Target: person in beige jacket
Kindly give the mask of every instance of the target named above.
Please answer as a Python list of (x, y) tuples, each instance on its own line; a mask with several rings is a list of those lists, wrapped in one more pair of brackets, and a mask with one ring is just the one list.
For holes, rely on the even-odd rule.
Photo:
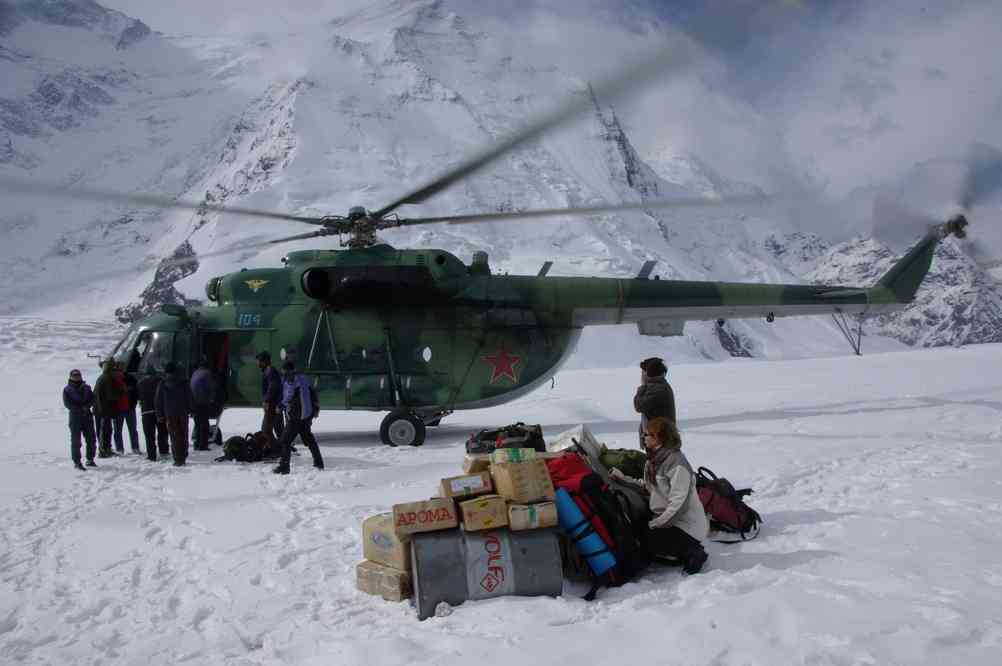
[(681, 448), (681, 439), (674, 421), (658, 416), (647, 423), (644, 432), (644, 437), (647, 456), (643, 479), (628, 477), (617, 469), (611, 471), (610, 476), (620, 481), (645, 488), (649, 494), (649, 507), (653, 515), (649, 523), (649, 546), (652, 556), (672, 557), (680, 561), (685, 572), (691, 574), (698, 573), (706, 562), (707, 555), (701, 543), (709, 531), (709, 523), (697, 492), (695, 475)]

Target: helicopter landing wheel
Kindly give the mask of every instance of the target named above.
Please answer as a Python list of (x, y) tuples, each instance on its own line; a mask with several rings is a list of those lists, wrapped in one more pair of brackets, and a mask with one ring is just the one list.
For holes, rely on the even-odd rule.
[(383, 443), (393, 447), (406, 445), (413, 446), (419, 446), (423, 444), (426, 436), (426, 430), (424, 422), (410, 410), (404, 409), (399, 409), (393, 411), (384, 418), (380, 427), (380, 436)]

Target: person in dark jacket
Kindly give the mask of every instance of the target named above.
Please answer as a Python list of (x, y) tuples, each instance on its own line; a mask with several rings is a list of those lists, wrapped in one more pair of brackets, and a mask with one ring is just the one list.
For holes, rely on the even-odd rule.
[(314, 467), (318, 469), (324, 469), (324, 462), (317, 442), (311, 431), (312, 421), (316, 414), (309, 381), (305, 376), (297, 372), (294, 362), (287, 360), (283, 365), (284, 380), (282, 384), (283, 390), (282, 406), (287, 416), (285, 428), (279, 443), (282, 454), (279, 465), (272, 470), (277, 474), (286, 474), (290, 473), (291, 445), (296, 436), (300, 436), (312, 454)]
[(182, 378), (178, 376), (178, 369), (175, 363), (171, 361), (166, 364), (164, 370), (165, 376), (157, 390), (155, 400), (155, 408), (158, 421), (164, 422), (169, 433), (175, 466), (184, 466), (188, 455), (188, 418), (191, 407), (191, 399), (189, 383)]
[(100, 430), (101, 436), (99, 457), (110, 457), (114, 455), (111, 448), (112, 434), (114, 434), (115, 449), (120, 453), (124, 452), (124, 446), (122, 432), (124, 421), (124, 412), (120, 408), (120, 403), (123, 399), (127, 399), (124, 382), (116, 382), (114, 373), (115, 367), (115, 360), (109, 356), (102, 364), (102, 371), (94, 387), (95, 405), (101, 416), (101, 425)]
[(70, 370), (68, 383), (63, 390), (63, 402), (69, 413), (69, 421), (71, 452), (71, 457), (75, 468), (81, 471), (85, 470), (81, 458), (81, 436), (86, 440), (86, 455), (87, 465), (92, 467), (96, 466), (94, 459), (96, 451), (96, 438), (91, 410), (94, 403), (94, 394), (90, 386), (84, 382), (79, 369)]
[(261, 429), (273, 444), (276, 440), (280, 439), (284, 428), (284, 420), (280, 405), (281, 405), (283, 392), (281, 375), (271, 364), (271, 354), (267, 351), (262, 351), (256, 356), (262, 375), (262, 386), (261, 390), (263, 414)]
[(634, 396), (634, 406), (636, 411), (641, 414), (641, 421), (639, 429), (640, 443), (640, 449), (644, 449), (644, 434), (647, 423), (652, 419), (658, 417), (663, 417), (677, 423), (675, 402), (673, 391), (666, 379), (667, 369), (662, 358), (652, 357), (641, 362), (641, 383)]
[[(138, 403), (138, 383), (137, 379), (133, 373), (127, 372), (128, 369), (119, 364), (119, 369), (125, 384), (128, 398), (128, 407), (124, 410), (125, 429), (128, 431), (132, 452), (136, 454), (141, 453), (137, 426), (136, 409)], [(134, 363), (138, 363), (138, 353), (133, 351), (133, 361), (130, 366)]]
[(147, 456), (149, 460), (154, 461), (158, 460), (158, 451), (160, 456), (166, 456), (170, 453), (169, 436), (166, 423), (158, 420), (156, 412), (156, 394), (162, 380), (157, 374), (154, 367), (150, 366), (146, 370), (143, 377), (137, 384), (137, 393), (140, 407), (142, 424), (147, 450)]
[(190, 380), (191, 395), (195, 425), (194, 438), (194, 450), (209, 450), (209, 434), (210, 430), (209, 419), (213, 409), (216, 396), (216, 381), (207, 359), (203, 358)]

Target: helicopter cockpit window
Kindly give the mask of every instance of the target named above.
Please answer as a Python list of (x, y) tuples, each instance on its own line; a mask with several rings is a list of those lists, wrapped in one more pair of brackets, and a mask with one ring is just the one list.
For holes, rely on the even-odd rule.
[(150, 368), (157, 372), (162, 371), (165, 364), (171, 359), (172, 345), (174, 334), (170, 332), (145, 331), (140, 335), (136, 350), (138, 354), (138, 360), (137, 367), (129, 369), (142, 375)]
[(115, 347), (111, 355), (118, 363), (126, 364), (132, 351), (135, 347), (137, 339), (141, 332), (140, 327), (133, 325), (119, 343)]

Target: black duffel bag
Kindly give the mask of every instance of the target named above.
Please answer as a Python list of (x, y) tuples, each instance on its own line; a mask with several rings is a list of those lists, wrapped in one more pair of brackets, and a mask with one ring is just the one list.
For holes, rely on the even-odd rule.
[(484, 429), (470, 436), (466, 443), (466, 453), (490, 453), (499, 448), (530, 448), (542, 453), (547, 450), (540, 425), (527, 425), (522, 422), (517, 423), (494, 429)]

